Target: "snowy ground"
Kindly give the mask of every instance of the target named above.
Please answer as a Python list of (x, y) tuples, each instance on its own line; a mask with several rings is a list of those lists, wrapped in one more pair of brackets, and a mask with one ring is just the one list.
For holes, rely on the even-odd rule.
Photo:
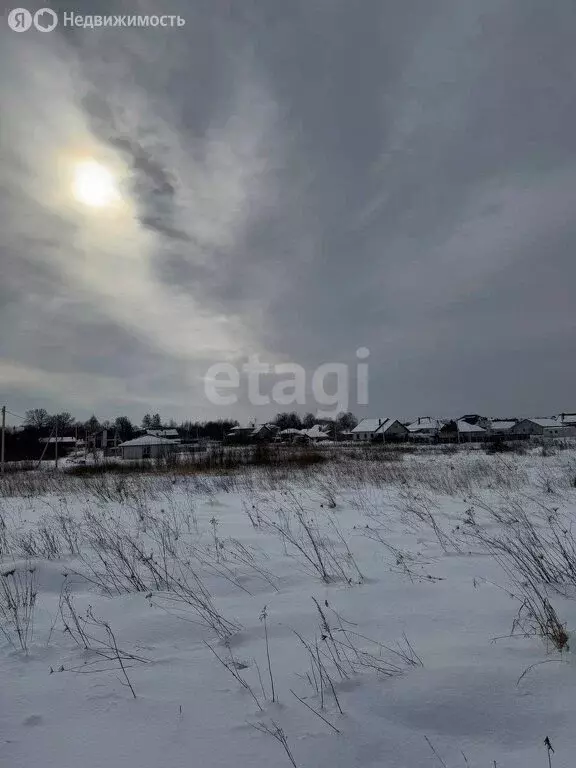
[[(2, 582), (10, 586), (18, 576), (38, 582), (33, 633), (24, 652), (9, 622), (0, 641), (0, 761), (9, 767), (164, 768), (180, 766), (264, 768), (294, 764), (300, 768), (455, 767), (545, 768), (548, 764), (546, 736), (555, 750), (550, 756), (553, 768), (573, 765), (576, 748), (576, 675), (569, 650), (558, 651), (537, 629), (537, 619), (522, 603), (533, 586), (550, 601), (568, 632), (576, 626), (570, 524), (576, 512), (576, 451), (562, 451), (543, 456), (539, 450), (526, 455), (485, 456), (481, 451), (405, 457), (403, 461), (331, 461), (319, 467), (287, 472), (248, 468), (229, 477), (109, 476), (85, 479), (63, 477), (46, 492), (43, 478), (10, 479), (0, 490)], [(503, 542), (517, 552), (532, 551), (525, 571), (506, 554)], [(119, 649), (116, 655), (103, 620), (108, 624)], [(135, 693), (128, 688), (121, 661)]]

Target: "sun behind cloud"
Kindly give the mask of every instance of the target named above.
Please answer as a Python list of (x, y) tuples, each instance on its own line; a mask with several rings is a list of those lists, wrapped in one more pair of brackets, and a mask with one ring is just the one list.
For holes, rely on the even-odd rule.
[(111, 170), (104, 165), (94, 160), (85, 160), (80, 162), (75, 166), (73, 174), (72, 192), (77, 201), (87, 206), (101, 208), (111, 206), (120, 201), (120, 193), (116, 179)]

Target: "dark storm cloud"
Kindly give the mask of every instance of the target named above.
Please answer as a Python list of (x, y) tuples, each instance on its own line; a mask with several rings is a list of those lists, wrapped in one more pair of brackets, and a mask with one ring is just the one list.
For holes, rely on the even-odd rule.
[[(311, 369), (327, 360), (356, 364), (355, 349), (371, 348), (370, 412), (408, 416), (424, 413), (447, 415), (474, 409), (503, 414), (544, 414), (574, 407), (576, 284), (574, 209), (576, 201), (576, 50), (573, 45), (576, 11), (569, 0), (546, 5), (539, 0), (408, 0), (404, 2), (202, 2), (177, 2), (162, 11), (184, 15), (186, 27), (170, 30), (106, 29), (14, 38), (3, 28), (0, 95), (10, 114), (10, 160), (0, 170), (0, 186), (9, 203), (1, 217), (3, 281), (12, 296), (1, 295), (2, 352), (12, 393), (23, 376), (31, 399), (44, 371), (103, 377), (85, 396), (111, 404), (115, 385), (138, 414), (146, 400), (162, 393), (176, 417), (208, 406), (202, 394), (201, 378), (209, 363), (259, 351), (264, 359), (290, 359)], [(127, 170), (122, 182), (133, 207), (133, 221), (121, 231), (88, 236), (82, 220), (48, 200), (50, 158), (79, 134)], [(78, 13), (158, 13), (149, 2), (94, 2)], [(59, 383), (52, 378), (55, 403)]]

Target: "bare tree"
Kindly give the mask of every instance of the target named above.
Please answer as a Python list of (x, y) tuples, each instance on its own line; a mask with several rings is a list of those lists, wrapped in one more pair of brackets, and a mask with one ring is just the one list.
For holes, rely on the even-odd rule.
[(26, 411), (25, 416), (25, 425), (38, 429), (46, 428), (50, 426), (50, 416), (46, 410), (42, 408), (37, 408)]

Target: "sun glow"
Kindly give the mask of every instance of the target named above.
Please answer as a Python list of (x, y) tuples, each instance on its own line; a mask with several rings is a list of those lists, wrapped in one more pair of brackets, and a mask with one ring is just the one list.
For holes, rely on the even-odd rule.
[(115, 177), (107, 167), (93, 160), (86, 160), (77, 164), (74, 170), (72, 190), (77, 201), (85, 205), (93, 207), (105, 207), (110, 206), (119, 201), (120, 195)]

